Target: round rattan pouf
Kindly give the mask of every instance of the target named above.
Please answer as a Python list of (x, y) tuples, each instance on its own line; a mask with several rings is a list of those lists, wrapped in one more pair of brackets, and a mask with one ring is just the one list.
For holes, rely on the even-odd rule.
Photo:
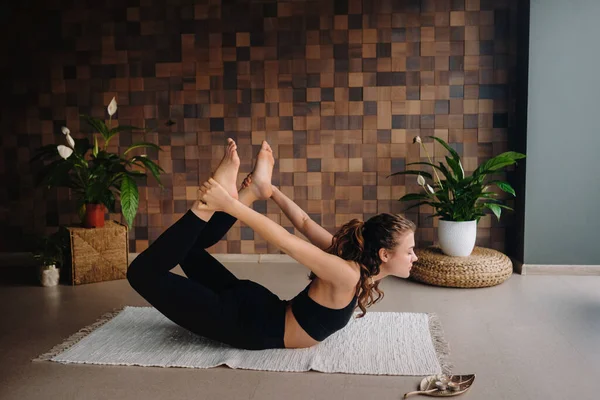
[(511, 259), (502, 253), (495, 250), (476, 246), (469, 257), (454, 257), (445, 255), (438, 246), (431, 246), (423, 249), (415, 249), (415, 253), (419, 259), (414, 264), (409, 278), (420, 282), (438, 286), (468, 288), (488, 287), (500, 284), (511, 276), (513, 269)]

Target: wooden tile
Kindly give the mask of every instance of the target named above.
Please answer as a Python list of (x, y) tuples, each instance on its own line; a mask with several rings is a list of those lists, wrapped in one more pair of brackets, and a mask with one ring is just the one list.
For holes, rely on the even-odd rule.
[[(118, 123), (157, 128), (150, 135), (121, 133), (113, 145), (115, 152), (136, 141), (152, 140), (164, 150), (152, 155), (165, 171), (166, 193), (157, 192), (154, 180), (140, 186), (139, 232), (144, 238), (131, 238), (132, 252), (139, 252), (151, 244), (161, 232), (183, 215), (199, 181), (208, 177), (220, 161), (225, 137), (235, 137), (242, 162), (239, 178), (250, 171), (261, 140), (269, 140), (277, 160), (272, 180), (331, 230), (354, 215), (362, 218), (381, 212), (400, 210), (397, 198), (410, 191), (412, 183), (401, 177), (387, 180), (386, 175), (406, 163), (424, 158), (412, 143), (413, 136), (435, 135), (456, 144), (464, 153), (465, 170), (474, 169), (481, 160), (508, 149), (508, 123), (514, 100), (509, 89), (516, 61), (515, 1), (463, 0), (404, 2), (347, 0), (328, 3), (278, 2), (250, 2), (239, 10), (230, 3), (217, 1), (185, 7), (168, 0), (160, 14), (149, 13), (143, 5), (122, 8), (125, 27), (76, 32), (77, 42), (68, 43), (42, 82), (16, 82), (8, 96), (26, 92), (37, 93), (36, 101), (23, 110), (28, 119), (18, 123), (9, 115), (6, 123), (16, 128), (2, 134), (3, 148), (15, 155), (0, 162), (0, 172), (18, 169), (32, 153), (33, 147), (54, 143), (59, 120), (74, 132), (86, 130), (78, 115), (86, 112), (102, 118), (107, 103), (116, 95), (119, 104)], [(209, 251), (255, 253), (278, 252), (276, 248), (238, 224)], [(486, 217), (481, 224), (481, 237), (502, 247), (503, 231)], [(46, 226), (46, 222), (72, 221), (73, 215), (61, 210), (58, 215), (21, 218), (32, 226)], [(256, 208), (295, 232), (290, 223), (272, 203), (256, 202)], [(435, 221), (426, 220), (417, 237), (423, 241), (435, 239)], [(35, 57), (45, 52), (42, 44), (33, 44), (28, 51)], [(420, 221), (433, 211), (422, 207), (413, 214)], [(67, 192), (58, 192), (47, 201), (62, 201), (69, 197)], [(64, 15), (60, 21), (66, 30), (73, 24)], [(203, 24), (195, 31), (184, 28), (191, 22)], [(6, 188), (0, 197), (10, 197)], [(506, 27), (504, 15), (511, 15)]]

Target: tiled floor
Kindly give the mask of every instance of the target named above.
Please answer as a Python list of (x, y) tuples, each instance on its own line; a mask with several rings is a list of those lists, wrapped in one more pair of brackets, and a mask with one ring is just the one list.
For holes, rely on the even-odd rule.
[[(377, 311), (436, 312), (440, 317), (450, 349), (455, 373), (477, 373), (477, 378), (472, 389), (460, 398), (494, 400), (498, 399), (533, 400), (598, 399), (600, 370), (600, 276), (528, 276), (514, 275), (500, 286), (481, 289), (455, 289), (434, 287), (389, 277), (381, 285), (386, 295), (383, 301), (371, 309)], [(5, 400), (54, 399), (326, 399), (401, 399), (405, 392), (415, 390), (420, 378), (311, 373), (281, 373), (235, 370), (224, 367), (205, 370), (195, 369), (76, 365), (29, 361), (109, 310), (126, 305), (148, 305), (129, 286), (126, 280), (70, 287), (63, 285), (52, 288), (33, 286), (17, 276), (0, 285), (0, 314), (3, 320), (0, 330), (0, 398)], [(270, 288), (283, 298), (290, 298), (305, 286), (307, 269), (292, 263), (267, 263), (263, 264), (229, 263), (230, 269), (240, 277), (253, 279)], [(4, 275), (10, 269), (0, 269)]]

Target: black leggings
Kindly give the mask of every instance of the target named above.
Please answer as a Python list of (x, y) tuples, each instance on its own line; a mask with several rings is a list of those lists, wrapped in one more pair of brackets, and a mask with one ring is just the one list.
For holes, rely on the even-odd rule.
[[(203, 221), (190, 210), (186, 214), (165, 231), (144, 251), (133, 260), (127, 272), (127, 278), (131, 285), (140, 295), (165, 316), (182, 327), (201, 336), (239, 348), (256, 350), (272, 348), (284, 348), (284, 334), (286, 302), (258, 283), (237, 278), (205, 250), (219, 241), (237, 220), (233, 216), (217, 211), (208, 222)], [(170, 272), (178, 263), (188, 278)]]

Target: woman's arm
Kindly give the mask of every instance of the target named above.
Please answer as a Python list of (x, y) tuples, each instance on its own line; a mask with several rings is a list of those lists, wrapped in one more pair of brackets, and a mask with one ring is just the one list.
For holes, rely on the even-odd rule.
[(311, 243), (323, 250), (327, 249), (331, 245), (333, 236), (326, 230), (309, 217), (307, 213), (303, 210), (276, 187), (272, 185), (273, 191), (272, 198), (292, 223)]
[(354, 287), (356, 284), (356, 278), (353, 273), (347, 262), (336, 256), (327, 253), (310, 243), (290, 233), (274, 221), (239, 202), (235, 201), (228, 205), (224, 211), (249, 226), (269, 243), (273, 244), (300, 263), (304, 265), (317, 275), (321, 279), (345, 287)]

